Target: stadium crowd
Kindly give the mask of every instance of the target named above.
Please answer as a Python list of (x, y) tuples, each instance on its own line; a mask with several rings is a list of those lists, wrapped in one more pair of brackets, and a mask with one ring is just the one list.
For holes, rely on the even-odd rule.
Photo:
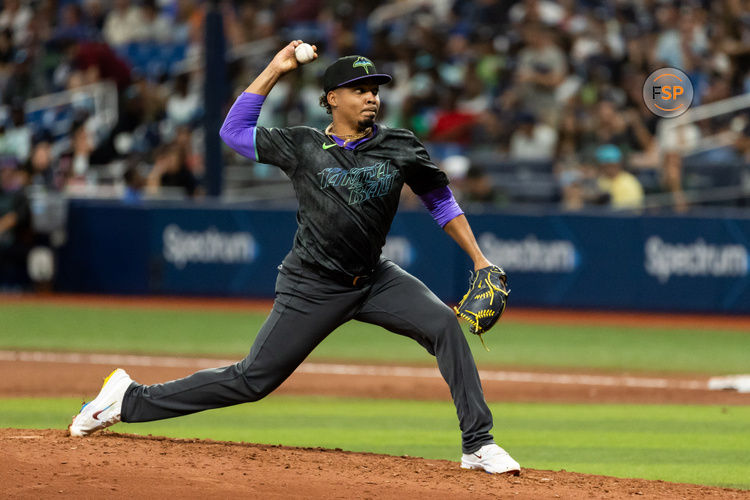
[[(642, 96), (643, 83), (652, 71), (669, 65), (687, 72), (695, 88), (694, 107), (750, 92), (750, 2), (741, 0), (673, 2), (656, 0), (595, 2), (582, 0), (464, 1), (432, 1), (333, 3), (312, 0), (287, 3), (292, 16), (272, 7), (273, 1), (249, 10), (258, 26), (283, 24), (292, 36), (314, 39), (328, 57), (349, 53), (366, 53), (395, 76), (394, 85), (381, 89), (388, 123), (412, 129), (432, 146), (433, 156), (439, 159), (456, 155), (468, 157), (470, 161), (455, 161), (454, 182), (458, 187), (482, 185), (478, 193), (471, 187), (461, 194), (466, 199), (506, 205), (518, 197), (512, 188), (492, 181), (492, 163), (549, 163), (557, 181), (551, 197), (570, 210), (603, 204), (623, 208), (640, 206), (644, 201), (639, 172), (648, 171), (655, 180), (645, 187), (650, 191), (673, 193), (672, 203), (679, 210), (684, 209), (682, 163), (685, 153), (696, 149), (700, 138), (725, 132), (726, 141), (702, 157), (710, 160), (747, 161), (747, 114), (695, 124), (679, 134), (657, 138), (658, 118), (646, 109)], [(316, 90), (316, 79), (308, 76), (310, 90), (279, 97), (274, 114), (280, 123), (311, 122), (324, 126), (326, 117), (318, 114), (310, 97)], [(601, 158), (617, 158), (618, 172), (609, 176)], [(475, 156), (492, 159), (477, 166)]]
[[(282, 80), (265, 104), (262, 119), (267, 126), (306, 124), (324, 128), (330, 119), (319, 105), (321, 70), (338, 56), (355, 53), (369, 56), (394, 77), (393, 84), (382, 88), (383, 122), (412, 129), (451, 176), (457, 196), (467, 207), (505, 206), (525, 199), (520, 194), (532, 179), (505, 185), (495, 166), (539, 165), (553, 182), (541, 199), (573, 211), (596, 205), (633, 209), (643, 206), (645, 193), (664, 192), (678, 210), (685, 209), (683, 163), (686, 151), (696, 150), (702, 137), (719, 134), (724, 140), (701, 155), (702, 160), (750, 163), (747, 113), (698, 122), (667, 138), (657, 136), (658, 119), (647, 110), (642, 101), (643, 82), (654, 69), (672, 65), (688, 73), (695, 89), (693, 107), (750, 92), (750, 0), (639, 0), (633, 1), (553, 0), (256, 0), (218, 3), (229, 48), (240, 49), (229, 65), (232, 91), (226, 98), (226, 108), (285, 40), (300, 38), (318, 45), (321, 59)], [(0, 245), (5, 253), (19, 244), (28, 204), (24, 189), (77, 194), (107, 178), (102, 172), (116, 172), (117, 195), (131, 202), (172, 189), (191, 197), (203, 196), (202, 112), (204, 20), (211, 3), (199, 0), (3, 0), (0, 12), (0, 170)], [(44, 121), (30, 123), (26, 110), (31, 99), (57, 92), (72, 91), (106, 80), (117, 88), (117, 121), (107, 128), (87, 106), (75, 106), (64, 127), (51, 130)], [(133, 47), (174, 47), (169, 66), (157, 55), (141, 65)], [(259, 179), (277, 173), (226, 151), (228, 164), (247, 163)], [(405, 195), (406, 207), (415, 202)]]

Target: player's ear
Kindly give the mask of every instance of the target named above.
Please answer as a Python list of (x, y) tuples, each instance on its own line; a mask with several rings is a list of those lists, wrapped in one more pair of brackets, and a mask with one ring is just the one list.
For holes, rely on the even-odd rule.
[(335, 91), (336, 90), (332, 90), (328, 92), (327, 96), (327, 100), (331, 107), (336, 107), (337, 105), (336, 101), (337, 95)]

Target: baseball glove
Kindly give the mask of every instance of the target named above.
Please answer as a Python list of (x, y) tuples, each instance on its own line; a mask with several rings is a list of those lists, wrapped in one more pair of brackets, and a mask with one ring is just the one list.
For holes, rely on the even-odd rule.
[(510, 291), (507, 287), (507, 277), (505, 272), (497, 266), (489, 266), (472, 273), (469, 282), (469, 289), (460, 302), (454, 309), (458, 317), (463, 318), (471, 324), (470, 331), (480, 336), (483, 344), (482, 334), (488, 331), (498, 320), (505, 310), (507, 303), (507, 298)]

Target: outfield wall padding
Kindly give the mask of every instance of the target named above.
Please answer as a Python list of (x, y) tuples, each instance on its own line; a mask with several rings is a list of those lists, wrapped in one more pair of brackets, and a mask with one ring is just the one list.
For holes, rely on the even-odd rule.
[[(748, 275), (750, 248), (750, 219), (673, 216), (636, 216), (554, 214), (534, 215), (495, 213), (468, 216), (478, 240), (487, 257), (507, 270), (512, 291), (509, 303), (526, 306), (750, 313), (750, 279)], [(58, 289), (65, 292), (260, 297), (273, 297), (277, 267), (291, 246), (296, 225), (295, 211), (250, 209), (209, 203), (195, 204), (163, 203), (128, 205), (117, 202), (76, 200), (70, 202), (67, 242), (59, 254)], [(394, 221), (384, 254), (426, 283), (443, 301), (456, 302), (466, 290), (470, 261), (425, 212), (401, 212)]]

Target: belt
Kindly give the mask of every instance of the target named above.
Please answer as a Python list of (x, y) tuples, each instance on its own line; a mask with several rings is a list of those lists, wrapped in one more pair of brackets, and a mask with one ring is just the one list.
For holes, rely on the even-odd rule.
[(316, 274), (321, 277), (335, 282), (342, 285), (357, 288), (361, 288), (366, 286), (372, 282), (374, 270), (369, 274), (365, 275), (352, 275), (335, 272), (313, 263), (301, 259), (292, 252), (292, 263), (300, 266)]

